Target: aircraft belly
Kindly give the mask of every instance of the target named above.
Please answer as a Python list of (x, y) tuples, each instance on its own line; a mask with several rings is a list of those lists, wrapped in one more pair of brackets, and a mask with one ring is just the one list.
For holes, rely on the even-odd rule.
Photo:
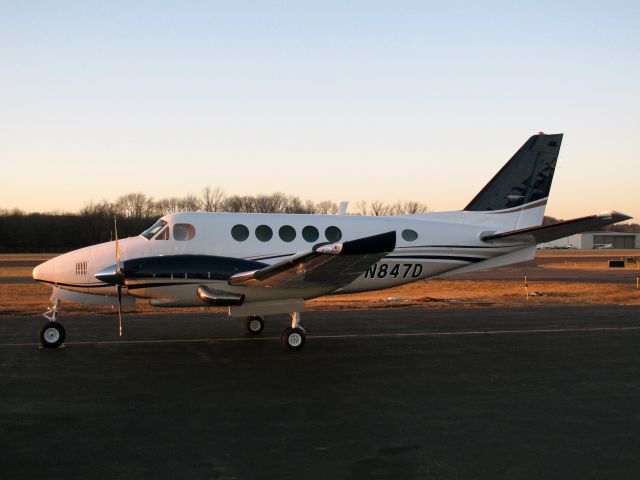
[(198, 297), (197, 290), (199, 286), (205, 286), (211, 290), (231, 293), (245, 296), (245, 303), (272, 301), (295, 298), (301, 299), (314, 298), (327, 293), (327, 288), (287, 288), (239, 287), (230, 286), (227, 282), (220, 281), (212, 282), (201, 281), (168, 285), (158, 284), (154, 286), (149, 285), (143, 288), (133, 288), (129, 290), (129, 294), (138, 298), (150, 299), (152, 305), (161, 306), (208, 306)]
[[(106, 291), (101, 294), (92, 289), (89, 294), (75, 290), (64, 289), (54, 286), (52, 298), (53, 297), (65, 302), (69, 302), (96, 305), (104, 305), (117, 306), (117, 297)], [(135, 306), (135, 299), (123, 294), (122, 301), (123, 306)]]

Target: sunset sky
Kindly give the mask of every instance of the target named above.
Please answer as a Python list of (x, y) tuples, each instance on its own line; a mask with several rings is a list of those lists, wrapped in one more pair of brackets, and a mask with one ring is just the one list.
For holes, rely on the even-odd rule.
[(207, 185), (238, 194), (282, 192), (313, 200), (381, 201), (418, 200), (435, 210), (462, 209), (529, 136), (540, 131), (565, 135), (547, 214), (565, 218), (616, 209), (640, 219), (640, 2), (496, 2), (394, 1), (390, 2), (106, 1), (0, 1), (0, 157), (1, 169), (0, 208), (30, 211), (79, 210), (85, 203), (139, 191), (157, 198), (197, 193)]

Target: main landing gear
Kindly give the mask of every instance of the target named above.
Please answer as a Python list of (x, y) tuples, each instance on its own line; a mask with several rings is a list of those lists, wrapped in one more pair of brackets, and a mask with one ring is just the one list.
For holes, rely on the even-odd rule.
[(63, 344), (66, 336), (64, 327), (57, 321), (60, 313), (60, 299), (52, 299), (47, 311), (42, 315), (48, 320), (39, 331), (39, 338), (41, 345), (45, 348), (58, 348)]
[(285, 328), (281, 333), (280, 338), (280, 342), (282, 349), (286, 350), (297, 351), (302, 349), (305, 343), (307, 330), (301, 325), (301, 317), (299, 312), (294, 312), (290, 314), (291, 316), (291, 326)]
[(264, 327), (264, 323), (263, 319), (259, 316), (249, 316), (244, 319), (243, 324), (244, 329), (246, 334), (251, 335), (258, 335), (262, 332)]
[[(309, 332), (301, 325), (301, 317), (299, 312), (294, 312), (290, 314), (291, 318), (291, 325), (282, 330), (280, 337), (280, 343), (283, 350), (297, 351), (303, 348), (306, 340), (306, 334)], [(243, 327), (247, 335), (258, 335), (263, 331), (264, 322), (261, 316), (248, 316), (243, 321)]]

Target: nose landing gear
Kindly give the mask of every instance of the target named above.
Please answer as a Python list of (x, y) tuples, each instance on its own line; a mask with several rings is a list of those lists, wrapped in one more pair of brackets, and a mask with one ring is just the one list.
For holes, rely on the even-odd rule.
[(42, 327), (39, 332), (39, 336), (40, 344), (45, 348), (59, 348), (64, 342), (66, 335), (64, 327), (57, 321), (60, 313), (60, 299), (52, 299), (47, 311), (42, 315), (48, 320)]

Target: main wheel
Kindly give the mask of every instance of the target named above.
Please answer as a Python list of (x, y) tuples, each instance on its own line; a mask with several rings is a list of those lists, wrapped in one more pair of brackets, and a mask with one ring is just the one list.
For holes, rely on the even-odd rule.
[(305, 343), (306, 336), (303, 330), (299, 328), (295, 328), (287, 327), (282, 332), (280, 338), (281, 348), (296, 351), (302, 349)]
[(261, 317), (257, 316), (251, 316), (244, 319), (243, 324), (244, 329), (247, 334), (256, 335), (260, 334), (264, 327), (264, 322)]
[(65, 338), (65, 328), (59, 323), (54, 321), (52, 322), (48, 322), (40, 329), (39, 336), (40, 342), (43, 347), (48, 348), (58, 348), (64, 342)]

